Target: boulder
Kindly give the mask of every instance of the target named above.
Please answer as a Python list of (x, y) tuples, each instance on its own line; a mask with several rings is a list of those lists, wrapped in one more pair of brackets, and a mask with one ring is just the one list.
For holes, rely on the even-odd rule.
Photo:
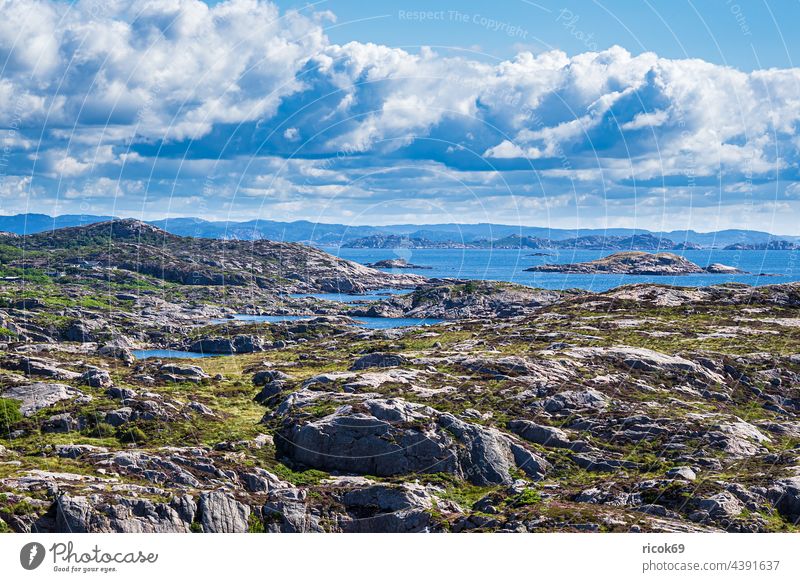
[(118, 345), (118, 343), (110, 343), (98, 348), (98, 355), (115, 358), (123, 361), (127, 365), (131, 365), (136, 359), (130, 349), (122, 345)]
[(137, 396), (137, 392), (131, 388), (119, 387), (114, 386), (109, 388), (105, 393), (112, 398), (116, 399), (125, 400), (134, 398)]
[(79, 429), (79, 422), (70, 413), (63, 413), (52, 416), (42, 423), (41, 431), (45, 433), (67, 433), (75, 431)]
[(194, 342), (189, 346), (188, 351), (206, 354), (220, 354), (227, 355), (235, 353), (235, 349), (233, 343), (230, 339), (222, 337), (213, 337), (211, 338), (204, 338)]
[(699, 510), (707, 512), (713, 518), (728, 518), (738, 516), (744, 509), (742, 503), (733, 495), (729, 492), (725, 491), (708, 498), (697, 501), (696, 505)]
[(248, 529), (248, 520), (251, 512), (249, 506), (241, 503), (227, 493), (220, 491), (202, 492), (199, 498), (198, 509), (200, 517), (199, 521), (205, 533), (245, 533)]
[(790, 477), (792, 478), (778, 479), (769, 489), (767, 495), (780, 514), (792, 522), (796, 524), (800, 523), (800, 476)]
[(554, 395), (545, 400), (543, 404), (545, 411), (552, 413), (573, 413), (580, 410), (603, 410), (608, 406), (609, 398), (601, 392), (591, 389), (577, 391), (565, 391)]
[(277, 381), (275, 380), (281, 381), (290, 379), (289, 375), (277, 370), (260, 370), (253, 375), (252, 381), (255, 386), (263, 386), (270, 382)]
[(302, 421), (302, 408), (317, 403), (323, 395), (301, 395), (293, 394), (277, 408), (276, 414), (283, 415), (283, 425), (275, 442), (278, 454), (297, 464), (331, 471), (386, 476), (414, 473), (450, 472), (477, 485), (508, 484), (512, 482), (511, 472), (518, 468), (539, 479), (549, 467), (546, 461), (531, 453), (498, 430), (463, 421), (450, 414), (399, 399), (366, 398), (352, 404), (345, 404), (322, 418)]
[(80, 377), (79, 373), (64, 369), (58, 367), (58, 362), (51, 360), (40, 358), (17, 355), (9, 355), (0, 362), (4, 368), (8, 369), (21, 371), (28, 375), (42, 376), (50, 379), (63, 380), (73, 380)]
[(541, 425), (535, 423), (531, 421), (521, 420), (513, 420), (508, 423), (508, 429), (522, 438), (527, 441), (547, 447), (570, 449), (578, 452), (589, 450), (591, 447), (586, 443), (582, 441), (578, 441), (572, 442), (563, 430), (553, 427)]
[(67, 400), (84, 394), (80, 391), (65, 384), (37, 382), (32, 384), (9, 387), (2, 392), (2, 397), (21, 401), (20, 410), (24, 416), (30, 416), (42, 409), (53, 405), (60, 401)]
[(435, 499), (424, 486), (413, 483), (406, 483), (398, 486), (380, 484), (351, 490), (342, 495), (341, 500), (351, 518), (343, 522), (343, 530), (349, 532), (387, 533), (427, 532), (432, 523), (431, 512)]
[(349, 369), (353, 371), (362, 370), (370, 368), (384, 368), (401, 366), (408, 364), (408, 359), (398, 354), (382, 353), (377, 352), (368, 354), (357, 359)]
[(266, 502), (262, 508), (263, 519), (266, 523), (266, 530), (270, 532), (293, 533), (318, 532), (323, 531), (320, 525), (320, 516), (311, 512), (308, 505), (307, 492), (299, 488), (289, 487), (275, 490), (270, 493)]
[(79, 381), (83, 384), (97, 388), (109, 388), (113, 383), (109, 372), (97, 368), (93, 368), (81, 374)]
[(198, 366), (188, 365), (182, 365), (169, 363), (162, 365), (159, 369), (160, 373), (159, 378), (163, 380), (174, 382), (193, 382), (197, 383), (209, 378), (203, 369)]
[(235, 353), (243, 354), (244, 353), (250, 353), (264, 351), (264, 342), (259, 336), (253, 335), (238, 335), (234, 337), (232, 342)]
[(110, 411), (105, 414), (104, 421), (114, 427), (118, 427), (130, 421), (134, 412), (131, 407), (123, 407), (118, 409)]
[(667, 471), (666, 476), (675, 479), (680, 479), (688, 481), (696, 481), (696, 474), (694, 470), (690, 467), (682, 466), (684, 467), (676, 467), (671, 469)]
[(101, 495), (77, 496), (66, 493), (59, 495), (55, 503), (56, 513), (56, 531), (62, 533), (187, 533), (191, 531), (191, 526), (196, 510), (196, 505), (189, 495), (174, 497), (167, 503), (152, 501), (148, 499), (123, 497), (119, 495), (112, 495), (110, 499), (103, 499)]
[(84, 321), (74, 321), (63, 331), (62, 336), (65, 341), (83, 343), (87, 343), (96, 341), (93, 331)]

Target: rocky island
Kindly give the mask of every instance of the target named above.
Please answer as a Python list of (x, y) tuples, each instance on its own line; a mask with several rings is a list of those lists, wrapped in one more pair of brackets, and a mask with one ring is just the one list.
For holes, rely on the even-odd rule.
[(707, 273), (720, 274), (728, 274), (743, 273), (738, 269), (717, 263), (703, 268), (683, 257), (672, 253), (652, 253), (637, 251), (629, 251), (616, 253), (596, 260), (581, 263), (563, 264), (547, 264), (531, 267), (524, 270), (535, 272), (554, 272), (572, 274), (613, 274), (666, 276)]
[(397, 259), (387, 259), (368, 264), (365, 266), (375, 269), (431, 269), (431, 267), (412, 264), (405, 259), (399, 258)]
[[(0, 240), (0, 267), (4, 276), (0, 298), (0, 532), (631, 532), (796, 532), (800, 518), (800, 283), (757, 287), (736, 284), (691, 288), (649, 284), (625, 286), (601, 293), (533, 289), (506, 283), (435, 279), (379, 272), (296, 244), (202, 240), (177, 237), (131, 220)], [(392, 285), (414, 286), (412, 293), (355, 306), (290, 295), (333, 288), (368, 289)], [(352, 318), (370, 312), (374, 315), (437, 317), (448, 321), (423, 328), (369, 329), (352, 325)], [(234, 313), (315, 313), (302, 321), (233, 320)], [(139, 349), (202, 350), (203, 358), (137, 357)]]

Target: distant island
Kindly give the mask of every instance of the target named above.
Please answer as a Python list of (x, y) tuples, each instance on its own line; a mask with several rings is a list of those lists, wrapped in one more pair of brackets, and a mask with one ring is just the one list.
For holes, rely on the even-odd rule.
[(688, 242), (677, 243), (672, 240), (655, 236), (651, 234), (640, 234), (629, 236), (614, 236), (592, 235), (558, 240), (513, 234), (501, 238), (493, 239), (480, 239), (469, 242), (443, 241), (435, 241), (423, 238), (405, 237), (397, 235), (373, 235), (349, 241), (341, 246), (348, 248), (399, 248), (422, 249), (448, 248), (499, 249), (598, 250), (685, 250), (702, 249), (700, 245)]
[(400, 258), (401, 259), (388, 259), (366, 264), (367, 267), (378, 269), (431, 269), (432, 267), (413, 264), (404, 259)]
[(664, 276), (708, 273), (715, 274), (740, 274), (744, 272), (732, 267), (717, 263), (712, 264), (705, 268), (701, 267), (685, 258), (672, 253), (653, 253), (631, 251), (616, 253), (596, 260), (569, 264), (548, 264), (531, 267), (524, 270), (535, 272), (555, 272), (569, 274), (614, 274)]
[[(526, 249), (641, 250), (652, 251), (708, 249), (741, 250), (796, 250), (800, 244), (800, 235), (778, 235), (766, 232), (742, 229), (730, 229), (703, 233), (692, 230), (651, 231), (627, 228), (575, 228), (571, 229), (486, 223), (468, 224), (449, 223), (433, 224), (400, 224), (379, 226), (326, 223), (305, 220), (285, 221), (258, 219), (243, 221), (217, 221), (191, 217), (172, 217), (147, 222), (172, 234), (197, 238), (235, 240), (270, 240), (284, 242), (299, 242), (324, 247), (365, 248), (458, 249), (476, 248), (509, 249)], [(21, 235), (52, 231), (66, 227), (83, 226), (110, 220), (110, 216), (84, 215), (51, 215), (28, 213), (0, 217), (0, 231)]]

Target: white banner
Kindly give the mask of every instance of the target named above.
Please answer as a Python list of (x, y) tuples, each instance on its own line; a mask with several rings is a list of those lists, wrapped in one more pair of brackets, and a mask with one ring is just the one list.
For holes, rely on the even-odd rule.
[(125, 581), (160, 580), (225, 580), (247, 576), (260, 580), (281, 579), (290, 574), (300, 580), (348, 581), (397, 581), (445, 579), (490, 580), (526, 579), (593, 580), (599, 575), (612, 580), (799, 580), (798, 534), (473, 534), (462, 535), (318, 534), (221, 534), (215, 535), (171, 534), (67, 534), (11, 535), (0, 536), (0, 569), (3, 581), (60, 579)]

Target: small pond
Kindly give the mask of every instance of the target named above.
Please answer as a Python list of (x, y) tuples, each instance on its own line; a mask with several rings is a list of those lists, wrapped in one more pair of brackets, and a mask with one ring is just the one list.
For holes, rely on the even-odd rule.
[[(446, 320), (426, 318), (387, 318), (352, 316), (356, 322), (355, 325), (370, 329), (384, 329), (430, 325), (441, 323)], [(223, 323), (227, 321), (261, 322), (276, 323), (281, 323), (313, 319), (316, 315), (251, 315), (239, 314), (230, 319), (215, 320), (215, 323)]]
[(201, 358), (218, 356), (221, 354), (206, 354), (198, 352), (194, 352), (166, 349), (143, 349), (139, 350), (132, 350), (132, 354), (138, 359), (163, 358), (191, 359), (196, 358)]
[(331, 293), (302, 293), (290, 294), (289, 297), (294, 298), (306, 298), (306, 297), (343, 303), (351, 303), (363, 301), (378, 301), (387, 299), (394, 295), (404, 295), (413, 292), (413, 289), (401, 289), (388, 288), (384, 289), (380, 289), (361, 294)]

